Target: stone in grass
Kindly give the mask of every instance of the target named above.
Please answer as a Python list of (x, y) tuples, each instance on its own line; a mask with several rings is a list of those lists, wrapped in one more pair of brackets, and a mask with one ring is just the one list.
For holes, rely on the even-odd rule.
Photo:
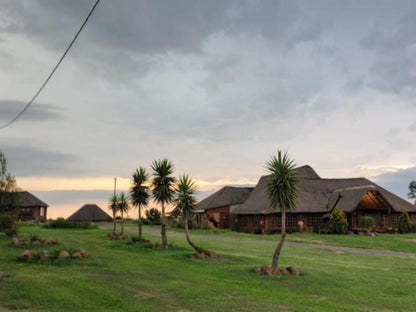
[(29, 250), (25, 250), (19, 257), (20, 260), (28, 261), (33, 260), (33, 255)]
[(77, 251), (72, 254), (72, 258), (82, 258), (83, 257), (81, 253), (78, 251)]
[(203, 253), (196, 253), (196, 258), (205, 258), (205, 254)]
[(39, 259), (40, 261), (44, 262), (49, 261), (51, 260), (51, 256), (49, 255), (49, 251), (47, 250), (45, 250), (40, 254)]
[(77, 251), (78, 252), (82, 255), (82, 257), (86, 258), (88, 257), (88, 253), (83, 249), (82, 248), (78, 248)]
[(36, 240), (32, 242), (32, 245), (37, 245), (38, 246), (43, 244), (38, 240)]
[(12, 238), (12, 243), (15, 245), (19, 245), (19, 239), (15, 236), (13, 237)]
[(297, 276), (301, 275), (300, 274), (300, 270), (295, 266), (290, 266), (285, 269), (292, 275)]
[(57, 256), (58, 259), (66, 259), (70, 257), (70, 254), (65, 250), (63, 250), (59, 252)]
[(215, 258), (217, 258), (218, 257), (216, 253), (214, 253), (216, 252), (211, 250), (205, 249), (203, 252), (206, 257)]

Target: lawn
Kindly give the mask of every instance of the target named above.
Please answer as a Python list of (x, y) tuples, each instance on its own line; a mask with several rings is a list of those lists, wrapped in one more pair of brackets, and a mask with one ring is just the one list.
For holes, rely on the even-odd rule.
[[(232, 239), (233, 233), (225, 240), (213, 240), (201, 235), (194, 235), (195, 242), (222, 255), (222, 259), (196, 260), (190, 258), (192, 251), (187, 245), (184, 237), (175, 237), (170, 240), (180, 248), (165, 250), (153, 250), (144, 244), (128, 245), (123, 241), (111, 241), (105, 236), (109, 231), (104, 229), (84, 230), (66, 230), (46, 229), (33, 227), (20, 227), (21, 234), (28, 235), (35, 233), (40, 236), (58, 238), (59, 246), (50, 248), (84, 248), (91, 256), (87, 259), (79, 259), (52, 264), (16, 262), (16, 258), (26, 248), (11, 246), (9, 238), (0, 235), (0, 311), (14, 310), (27, 311), (416, 311), (415, 291), (416, 287), (415, 258), (411, 257), (358, 254), (291, 246), (284, 246), (281, 260), (283, 265), (297, 265), (301, 270), (301, 276), (281, 277), (258, 276), (253, 271), (253, 266), (270, 263), (274, 246), (259, 236), (249, 236), (250, 240)], [(153, 241), (161, 241), (158, 236), (146, 234)], [(358, 239), (363, 237), (351, 236)]]

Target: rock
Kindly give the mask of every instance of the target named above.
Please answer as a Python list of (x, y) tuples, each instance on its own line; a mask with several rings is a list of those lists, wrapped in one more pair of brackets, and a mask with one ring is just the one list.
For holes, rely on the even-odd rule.
[(14, 236), (13, 238), (12, 236), (12, 243), (15, 245), (19, 245), (19, 239), (18, 238)]
[(355, 234), (354, 231), (348, 231), (347, 234), (350, 235), (354, 235)]
[(72, 254), (72, 258), (82, 258), (83, 257), (81, 252), (77, 251)]
[(33, 255), (29, 250), (25, 250), (21, 255), (19, 258), (21, 260), (23, 260), (28, 261), (33, 259)]
[(84, 252), (81, 253), (84, 258), (88, 258), (88, 253), (84, 251)]
[(292, 274), (288, 271), (289, 270), (283, 268), (279, 268), (278, 271), (278, 275), (288, 276)]
[(261, 274), (265, 274), (270, 276), (272, 275), (272, 271), (270, 266), (264, 265), (260, 267)]
[(196, 253), (196, 257), (199, 258), (205, 258), (205, 254), (203, 253)]
[(370, 236), (375, 237), (376, 235), (373, 231), (372, 233), (371, 231)]
[(18, 244), (23, 245), (27, 246), (31, 244), (27, 241), (23, 241)]
[(204, 252), (203, 252), (206, 257), (215, 258), (217, 258), (217, 254), (214, 251), (205, 249)]
[(256, 274), (261, 274), (261, 267), (255, 267), (254, 270)]
[(57, 239), (52, 239), (50, 240), (51, 244), (57, 244)]
[(51, 245), (52, 244), (51, 240), (47, 239), (45, 239), (44, 241), (43, 239), (43, 244), (46, 245)]
[(33, 245), (37, 245), (38, 246), (43, 244), (38, 240), (35, 240), (34, 242), (33, 240), (31, 244)]
[(39, 258), (40, 261), (47, 261), (51, 260), (51, 258), (49, 254), (42, 254)]
[(360, 236), (364, 236), (365, 235), (364, 232), (360, 232), (362, 231), (358, 232), (359, 237)]
[(292, 275), (299, 276), (300, 274), (300, 272), (298, 268), (294, 266), (290, 266), (285, 269)]
[(70, 257), (69, 253), (67, 251), (63, 250), (61, 251), (60, 251), (57, 257), (59, 259), (65, 259)]

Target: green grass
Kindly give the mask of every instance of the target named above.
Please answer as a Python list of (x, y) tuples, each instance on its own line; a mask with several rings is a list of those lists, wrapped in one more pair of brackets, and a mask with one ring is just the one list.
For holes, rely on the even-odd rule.
[[(223, 259), (195, 260), (190, 257), (192, 251), (186, 243), (184, 237), (171, 237), (170, 241), (179, 245), (179, 249), (153, 250), (143, 244), (127, 245), (125, 241), (110, 241), (106, 235), (110, 231), (101, 229), (85, 230), (60, 230), (32, 227), (20, 227), (21, 232), (27, 236), (32, 233), (49, 238), (58, 238), (59, 245), (49, 248), (83, 248), (90, 254), (89, 258), (51, 264), (17, 262), (16, 258), (26, 248), (11, 246), (9, 238), (0, 235), (0, 309), (35, 311), (416, 311), (415, 291), (416, 287), (415, 257), (407, 257), (342, 253), (305, 247), (284, 246), (281, 259), (282, 265), (297, 265), (302, 271), (301, 277), (272, 277), (255, 275), (253, 266), (269, 263), (275, 246), (260, 236), (243, 236), (253, 238), (248, 240), (231, 239), (237, 235), (228, 233), (220, 234), (231, 238), (226, 240), (214, 240), (194, 234), (194, 241), (205, 248), (214, 249)], [(153, 241), (160, 241), (159, 236), (145, 235)], [(306, 237), (296, 234), (290, 238)], [(357, 235), (350, 238), (364, 239)], [(347, 236), (341, 243), (347, 243)]]
[[(408, 252), (412, 252), (416, 253), (416, 233), (408, 234), (380, 234), (375, 237), (352, 235), (336, 235), (318, 234), (307, 232), (302, 233), (292, 233), (287, 235), (287, 241), (325, 245), (349, 247), (371, 249), (386, 250)], [(227, 230), (213, 230), (194, 230), (193, 233), (203, 235), (214, 235), (224, 237), (234, 238), (279, 241), (280, 234), (262, 235), (246, 233), (234, 232)], [(169, 228), (169, 230), (177, 232), (183, 232), (183, 229), (175, 229)]]

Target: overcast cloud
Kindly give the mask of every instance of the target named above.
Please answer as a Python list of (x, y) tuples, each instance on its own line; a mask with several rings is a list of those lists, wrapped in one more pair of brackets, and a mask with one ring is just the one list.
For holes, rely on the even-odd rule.
[[(310, 164), (323, 177), (366, 176), (389, 185), (397, 170), (414, 167), (416, 163), (415, 129), (416, 43), (415, 1), (189, 1), (112, 1), (102, 0), (76, 43), (49, 84), (25, 115), (13, 125), (0, 131), (0, 148), (5, 152), (15, 176), (70, 177), (74, 178), (110, 176), (128, 177), (137, 165), (150, 165), (153, 159), (168, 157), (175, 163), (177, 174), (186, 172), (200, 180), (255, 181), (264, 173), (264, 162), (278, 148), (287, 149), (299, 165)], [(18, 107), (28, 101), (49, 73), (86, 16), (94, 1), (0, 0), (0, 123), (6, 123)], [(382, 179), (376, 177), (388, 172)]]

